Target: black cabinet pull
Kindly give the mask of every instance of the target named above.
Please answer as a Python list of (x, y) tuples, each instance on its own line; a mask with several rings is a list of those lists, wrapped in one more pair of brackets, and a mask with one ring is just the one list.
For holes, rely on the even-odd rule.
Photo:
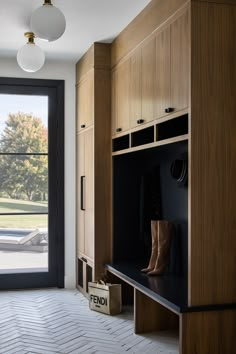
[(139, 119), (138, 118), (137, 123), (140, 124), (144, 123), (144, 119)]
[(165, 113), (170, 113), (174, 111), (174, 108), (169, 107), (165, 109)]
[(86, 126), (87, 125), (83, 124), (82, 123), (81, 128), (85, 128)]
[(116, 132), (121, 132), (122, 130), (122, 128), (118, 128), (117, 127)]
[(84, 204), (84, 180), (85, 176), (81, 176), (80, 180), (81, 186), (81, 201), (80, 199), (81, 205), (81, 210), (85, 211)]
[(83, 257), (81, 257), (81, 260), (85, 262), (86, 263), (87, 263), (87, 259)]

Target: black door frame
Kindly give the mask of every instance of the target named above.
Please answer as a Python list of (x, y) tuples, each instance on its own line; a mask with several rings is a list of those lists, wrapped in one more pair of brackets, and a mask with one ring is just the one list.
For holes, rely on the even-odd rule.
[(30, 288), (53, 287), (64, 288), (64, 80), (58, 80), (30, 79), (8, 78), (1, 77), (0, 80), (0, 94), (6, 94), (45, 95), (49, 96), (48, 109), (49, 114), (48, 119), (48, 142), (49, 192), (48, 221), (49, 233), (49, 257), (48, 272), (20, 273), (0, 274), (0, 290), (5, 289), (17, 289)]

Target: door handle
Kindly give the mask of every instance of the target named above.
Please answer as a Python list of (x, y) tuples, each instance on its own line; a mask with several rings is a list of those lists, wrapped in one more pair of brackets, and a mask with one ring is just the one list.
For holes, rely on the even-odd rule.
[(85, 211), (84, 204), (84, 182), (85, 176), (81, 176), (80, 178), (81, 188), (81, 198), (80, 203), (81, 201), (81, 205), (80, 209), (84, 211)]

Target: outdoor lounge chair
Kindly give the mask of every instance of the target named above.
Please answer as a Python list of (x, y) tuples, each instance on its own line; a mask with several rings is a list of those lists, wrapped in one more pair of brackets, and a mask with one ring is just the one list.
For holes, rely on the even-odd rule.
[(7, 236), (0, 236), (0, 250), (22, 251), (44, 252), (48, 251), (47, 233), (46, 229), (35, 229), (25, 236), (21, 237)]

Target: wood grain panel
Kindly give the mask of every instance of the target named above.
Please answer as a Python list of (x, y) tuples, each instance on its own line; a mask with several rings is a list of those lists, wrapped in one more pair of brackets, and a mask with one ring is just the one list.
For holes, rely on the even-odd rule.
[(103, 264), (111, 262), (111, 215), (112, 211), (111, 200), (111, 138), (110, 134), (111, 130), (111, 75), (110, 70), (96, 70), (95, 75), (95, 236), (95, 277), (99, 279), (104, 271)]
[(118, 105), (117, 98), (118, 97), (117, 90), (117, 71), (115, 70), (111, 72), (111, 131), (112, 135), (114, 135), (118, 132), (116, 132), (117, 126), (117, 109)]
[(201, 312), (185, 313), (180, 316), (180, 354), (218, 354), (232, 354), (235, 349), (236, 314), (236, 310), (225, 310), (223, 311), (215, 311)]
[(189, 106), (189, 88), (190, 48), (190, 29), (189, 8), (184, 13), (172, 23), (170, 27), (171, 33), (171, 106), (175, 111), (178, 110), (184, 109)]
[(85, 217), (84, 232), (85, 236), (84, 247), (84, 251), (85, 255), (89, 257), (90, 259), (94, 259), (94, 127), (84, 132), (84, 155), (85, 175), (84, 186), (85, 192), (84, 190), (85, 198), (85, 214), (84, 219)]
[(129, 94), (130, 90), (129, 88), (130, 82), (129, 78), (130, 70), (130, 62), (131, 61), (127, 60), (117, 67), (112, 76), (112, 81), (113, 93), (112, 97), (113, 101), (112, 102), (113, 108), (112, 113), (113, 111), (113, 121), (115, 118), (115, 122), (113, 124), (114, 129), (113, 133), (116, 133), (116, 129), (120, 129), (123, 131), (129, 129)]
[(92, 45), (88, 50), (82, 57), (76, 65), (76, 84), (78, 84), (85, 74), (93, 68), (94, 68), (94, 45)]
[(183, 5), (189, 1), (183, 0), (152, 0), (142, 12), (122, 31), (112, 44), (111, 63), (112, 67), (117, 64), (120, 60), (132, 50), (140, 44), (140, 43), (173, 14)]
[(236, 170), (236, 142), (235, 138), (236, 124), (235, 114), (236, 110), (236, 67), (235, 63), (236, 43), (235, 39), (236, 27), (236, 8), (231, 6), (201, 2), (192, 4), (192, 71), (191, 102), (192, 106), (191, 119), (191, 229), (189, 241), (189, 305), (228, 303), (236, 303), (236, 264), (235, 260), (236, 250), (236, 220), (235, 216), (236, 194), (235, 182)]
[(77, 112), (77, 131), (81, 131), (83, 126), (87, 128), (93, 124), (94, 120), (94, 71), (93, 69), (88, 72), (84, 78), (85, 79), (81, 81), (77, 87), (77, 98), (76, 102)]
[(77, 85), (82, 78), (87, 74), (87, 72), (96, 67), (96, 68), (105, 69), (110, 69), (111, 59), (111, 54), (110, 50), (111, 44), (107, 43), (99, 43), (95, 42), (87, 51), (82, 57), (76, 65), (76, 83)]
[(130, 129), (137, 126), (137, 120), (141, 119), (142, 118), (141, 105), (142, 94), (141, 87), (141, 74), (142, 76), (141, 67), (141, 49), (137, 48), (133, 54), (130, 59), (130, 76), (129, 74), (130, 86), (129, 100), (130, 108), (130, 116), (129, 120), (130, 122), (129, 127)]
[(154, 104), (155, 86), (156, 64), (156, 42), (155, 38), (153, 38), (143, 45), (141, 49), (142, 57), (142, 64), (141, 68), (142, 76), (141, 84), (142, 96), (142, 117), (145, 123), (154, 120)]
[(154, 101), (154, 118), (156, 119), (165, 115), (165, 108), (170, 107), (170, 90), (171, 84), (170, 69), (170, 28), (169, 26), (161, 32), (156, 36), (156, 54), (155, 58), (156, 68), (156, 74), (154, 82), (154, 91), (155, 89), (154, 96), (155, 100)]
[(136, 334), (141, 333), (155, 331), (163, 330), (178, 329), (179, 321), (179, 316), (175, 314), (155, 301), (136, 289), (134, 289), (134, 322), (135, 328), (134, 330)]
[(77, 247), (77, 256), (80, 252), (84, 253), (84, 248), (85, 250), (84, 243), (84, 211), (81, 210), (81, 176), (84, 176), (85, 172), (84, 167), (84, 137), (81, 133), (80, 135), (77, 135), (77, 145), (76, 166), (76, 199), (77, 211), (76, 215), (77, 243), (76, 241)]

